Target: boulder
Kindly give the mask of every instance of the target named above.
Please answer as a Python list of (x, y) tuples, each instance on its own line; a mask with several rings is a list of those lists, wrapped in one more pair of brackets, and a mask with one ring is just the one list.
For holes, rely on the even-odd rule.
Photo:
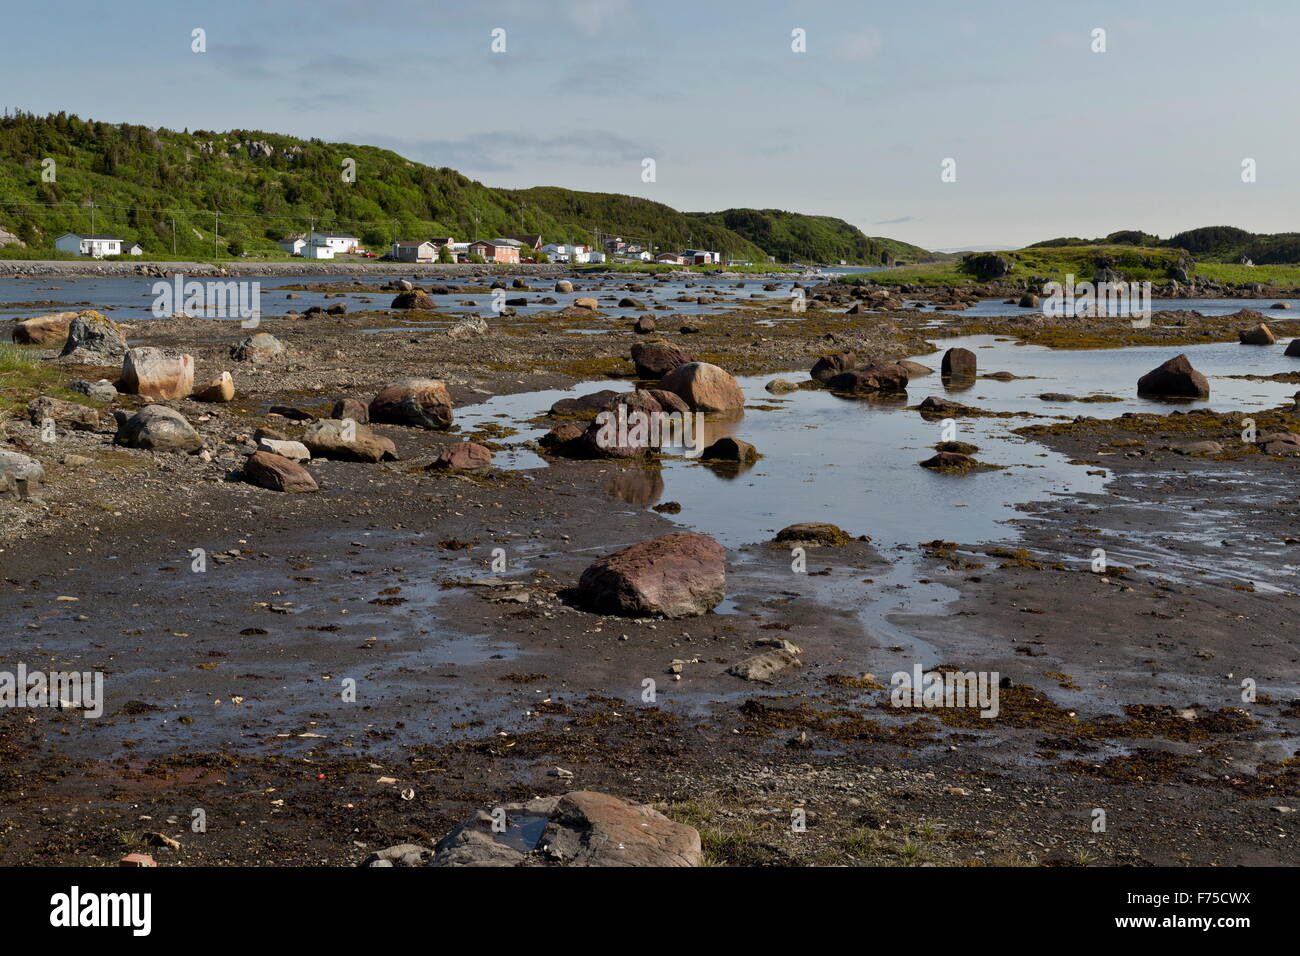
[(18, 498), (24, 498), (39, 491), (45, 477), (42, 465), (35, 459), (17, 452), (0, 449), (0, 497), (7, 496)]
[(904, 368), (908, 375), (909, 379), (923, 376), (933, 374), (933, 369), (920, 363), (910, 360), (903, 360), (897, 363)]
[(1148, 395), (1207, 399), (1210, 391), (1208, 382), (1204, 375), (1194, 369), (1185, 354), (1180, 354), (1164, 363), (1139, 379), (1137, 389), (1138, 395)]
[(1245, 345), (1273, 345), (1276, 341), (1276, 337), (1269, 327), (1263, 323), (1259, 323), (1251, 328), (1239, 331), (1239, 343)]
[(70, 390), (78, 392), (98, 401), (109, 402), (117, 398), (118, 392), (114, 384), (106, 379), (101, 379), (93, 383), (85, 380), (75, 380), (68, 383), (66, 387)]
[(326, 309), (327, 314), (334, 316), (344, 315), (347, 311), (347, 305), (341, 301), (333, 304)]
[(631, 348), (631, 358), (638, 376), (642, 378), (660, 378), (675, 369), (692, 361), (691, 356), (678, 346), (661, 340), (634, 343)]
[(638, 617), (660, 615), (671, 619), (704, 614), (725, 598), (725, 549), (711, 537), (695, 533), (671, 533), (629, 546), (590, 565), (581, 576), (577, 589), (586, 604), (599, 612)]
[(1289, 357), (1300, 357), (1300, 339), (1294, 339), (1289, 342), (1284, 354)]
[(490, 469), (493, 457), (491, 450), (481, 444), (465, 441), (443, 447), (428, 468), (428, 470), (441, 470), (461, 472), (481, 472)]
[(857, 368), (838, 374), (826, 382), (827, 387), (834, 391), (850, 393), (875, 392), (898, 392), (906, 390), (909, 380), (907, 372), (902, 366), (896, 363), (878, 363), (861, 368)]
[(822, 522), (800, 522), (781, 529), (774, 538), (775, 542), (794, 544), (812, 544), (830, 546), (844, 546), (852, 540), (848, 533), (833, 524)]
[(334, 405), (329, 417), (333, 419), (351, 419), (355, 422), (365, 424), (369, 422), (369, 408), (366, 403), (354, 398), (340, 398)]
[(618, 308), (633, 309), (643, 311), (646, 307), (644, 303), (634, 298), (628, 297), (624, 297), (618, 301)]
[(560, 280), (555, 283), (554, 290), (556, 293), (570, 294), (575, 290), (572, 282), (568, 280)]
[(686, 402), (677, 394), (663, 389), (652, 388), (641, 390), (644, 394), (655, 401), (662, 412), (673, 412), (688, 413), (690, 409)]
[(764, 682), (769, 681), (774, 675), (791, 667), (801, 666), (799, 659), (790, 651), (783, 649), (775, 649), (752, 656), (729, 667), (727, 673), (748, 681)]
[(719, 439), (711, 444), (702, 451), (701, 458), (705, 460), (745, 463), (756, 461), (760, 456), (755, 446), (745, 441), (727, 436)]
[(395, 296), (390, 305), (391, 309), (416, 310), (432, 310), (436, 307), (433, 299), (425, 292), (416, 290), (402, 292)]
[(68, 336), (70, 325), (79, 313), (72, 311), (67, 311), (39, 316), (19, 321), (14, 325), (11, 335), (12, 341), (17, 344), (48, 346), (63, 345)]
[(301, 442), (284, 439), (277, 439), (266, 436), (262, 436), (257, 439), (257, 450), (298, 462), (310, 461), (311, 455), (307, 447)]
[(554, 415), (575, 416), (592, 414), (608, 408), (612, 402), (616, 400), (621, 393), (612, 389), (606, 389), (575, 398), (567, 398), (558, 400), (551, 406), (549, 414)]
[(495, 832), (493, 815), (479, 810), (439, 843), (429, 867), (548, 865), (582, 867), (665, 867), (700, 866), (704, 860), (699, 833), (692, 827), (672, 821), (649, 806), (633, 804), (613, 796), (595, 791), (572, 791), (561, 796), (546, 797), (500, 807), (506, 814), (506, 833)]
[(958, 452), (945, 451), (939, 453), (920, 463), (921, 466), (932, 470), (968, 470), (976, 465), (977, 461), (971, 456)]
[(1041, 304), (1040, 297), (1032, 293), (1027, 292), (1022, 295), (1018, 301), (1019, 308), (1040, 308)]
[(148, 405), (131, 415), (121, 411), (114, 413), (119, 427), (113, 441), (122, 446), (162, 452), (195, 453), (205, 448), (203, 440), (180, 412), (162, 405)]
[(848, 351), (821, 356), (815, 363), (810, 372), (811, 378), (824, 384), (828, 382), (831, 378), (850, 370), (856, 366), (857, 360), (855, 353)]
[(929, 396), (920, 403), (918, 409), (922, 415), (931, 416), (935, 415), (952, 416), (960, 414), (964, 411), (964, 406), (959, 403), (949, 399), (937, 396)]
[(445, 430), (451, 426), (453, 418), (453, 406), (448, 392), (443, 382), (431, 379), (412, 378), (395, 383), (384, 388), (371, 402), (369, 408), (370, 422), (397, 424), (428, 429)]
[(595, 298), (587, 297), (576, 298), (573, 304), (576, 308), (592, 311), (597, 311), (599, 307), (599, 303)]
[(538, 444), (543, 448), (554, 453), (570, 457), (581, 457), (581, 447), (585, 434), (585, 429), (570, 423), (564, 423), (553, 428), (538, 440)]
[(1191, 456), (1202, 455), (1217, 455), (1223, 453), (1223, 447), (1219, 442), (1211, 441), (1202, 441), (1176, 446), (1173, 450), (1178, 454)]
[(462, 339), (482, 336), (488, 333), (489, 327), (485, 319), (480, 316), (468, 316), (459, 320), (446, 330), (448, 336), (454, 339)]
[(680, 366), (665, 374), (660, 383), (661, 388), (674, 393), (684, 400), (692, 411), (713, 412), (723, 412), (743, 408), (745, 400), (743, 392), (733, 376), (718, 366), (703, 362), (691, 362)]
[(941, 366), (941, 373), (942, 377), (966, 378), (975, 377), (977, 370), (977, 361), (975, 353), (965, 348), (950, 348), (943, 356)]
[(198, 401), (223, 403), (233, 401), (236, 391), (232, 376), (227, 372), (223, 371), (216, 375), (206, 384), (195, 391), (192, 397)]
[(261, 332), (245, 338), (230, 349), (230, 355), (233, 360), (257, 365), (270, 364), (282, 359), (286, 356), (286, 350), (283, 344), (270, 333)]
[(120, 384), (121, 391), (155, 401), (187, 398), (193, 391), (194, 365), (192, 355), (177, 353), (169, 353), (159, 348), (143, 347), (130, 349), (126, 352)]
[(656, 321), (653, 315), (646, 314), (639, 317), (634, 324), (633, 329), (634, 333), (639, 335), (652, 333), (656, 331)]
[(244, 465), (244, 478), (248, 483), (274, 491), (289, 493), (302, 493), (319, 491), (318, 485), (310, 473), (299, 464), (283, 456), (266, 451), (257, 451), (247, 458)]
[(67, 338), (58, 361), (66, 363), (99, 366), (115, 366), (121, 363), (127, 351), (126, 339), (121, 328), (97, 312), (89, 310), (79, 313), (69, 326)]
[(92, 430), (99, 426), (99, 415), (95, 409), (75, 403), (58, 400), (43, 395), (29, 402), (26, 409), (31, 423), (39, 428), (45, 420), (51, 420), (58, 425), (77, 430)]
[(798, 385), (782, 378), (777, 378), (772, 380), (765, 385), (765, 390), (772, 394), (785, 394), (799, 390)]
[(376, 462), (397, 459), (396, 448), (390, 439), (377, 435), (367, 426), (352, 420), (323, 419), (314, 422), (305, 429), (301, 440), (313, 456), (342, 461)]

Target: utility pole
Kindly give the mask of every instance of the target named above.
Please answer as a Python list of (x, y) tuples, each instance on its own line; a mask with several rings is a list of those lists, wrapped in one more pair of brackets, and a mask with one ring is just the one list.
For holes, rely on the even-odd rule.
[(214, 257), (218, 256), (219, 226), (219, 212), (214, 211)]
[(171, 219), (173, 238), (173, 256), (177, 255), (177, 245), (176, 224), (174, 215)]

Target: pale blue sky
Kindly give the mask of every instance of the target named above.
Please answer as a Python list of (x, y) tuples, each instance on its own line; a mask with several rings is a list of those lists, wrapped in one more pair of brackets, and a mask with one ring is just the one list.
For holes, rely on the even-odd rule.
[[(639, 194), (690, 211), (753, 205), (840, 216), (865, 230), (934, 248), (1025, 243), (1061, 235), (1097, 236), (1125, 227), (1167, 234), (1200, 225), (1231, 224), (1258, 231), (1293, 231), (1300, 183), (1300, 139), (1287, 98), (1300, 5), (1292, 0), (1239, 3), (1180, 0), (1106, 2), (903, 0), (888, 3), (829, 0), (506, 0), (477, 4), (456, 0), (222, 0), (205, 4), (177, 0), (46, 0), (37, 4), (4, 0), (0, 49), (6, 69), (0, 104), (41, 113), (63, 109), (86, 118), (194, 129), (255, 129), (384, 146), (497, 186), (551, 185)], [(193, 28), (206, 29), (208, 53), (190, 52)], [(1241, 161), (1257, 160), (1258, 182), (1241, 183)], [(643, 157), (657, 160), (657, 182), (640, 181)], [(941, 161), (957, 160), (957, 182), (940, 182)], [(491, 53), (491, 30), (506, 29), (506, 53)], [(806, 30), (807, 53), (791, 52), (791, 30)], [(1093, 53), (1091, 32), (1106, 29), (1107, 53)]]

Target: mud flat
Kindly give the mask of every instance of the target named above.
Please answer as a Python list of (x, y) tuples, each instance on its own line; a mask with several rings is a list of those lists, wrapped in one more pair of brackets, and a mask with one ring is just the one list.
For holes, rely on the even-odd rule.
[[(592, 315), (489, 317), (486, 335), (452, 337), (456, 314), (369, 311), (262, 321), (289, 354), (267, 368), (231, 363), (229, 348), (248, 334), (235, 323), (190, 319), (129, 321), (128, 342), (191, 353), (201, 374), (229, 368), (239, 391), (231, 404), (172, 401), (206, 440), (209, 459), (113, 447), (113, 426), (66, 433), (50, 448), (17, 408), (73, 378), (115, 377), (116, 369), (62, 368), (6, 383), (5, 447), (39, 457), (48, 475), (40, 500), (0, 500), (6, 666), (104, 672), (104, 717), (48, 709), (0, 711), (0, 862), (45, 864), (107, 862), (137, 848), (163, 864), (356, 864), (373, 850), (403, 842), (430, 846), (476, 808), (584, 787), (651, 803), (702, 832), (707, 857), (723, 864), (1295, 864), (1300, 662), (1288, 629), (1295, 599), (1294, 458), (1231, 443), (1243, 413), (1278, 429), (1292, 418), (1286, 383), (1226, 378), (1285, 366), (1276, 350), (1192, 354), (1215, 388), (1203, 406), (1152, 407), (1116, 385), (1148, 357), (1128, 350), (1062, 365), (1059, 350), (964, 338), (994, 378), (947, 387), (934, 376), (912, 379), (905, 399), (853, 400), (808, 387), (779, 396), (761, 388), (774, 373), (799, 384), (819, 354), (851, 349), (862, 362), (912, 358), (937, 368), (947, 330), (906, 311), (852, 315), (818, 307), (794, 320), (778, 303), (745, 304), (734, 297), (659, 334), (742, 377), (747, 409), (724, 429), (757, 445), (763, 458), (735, 470), (671, 455), (644, 463), (551, 458), (535, 446), (556, 396), (632, 388), (633, 308)], [(319, 494), (278, 495), (235, 479), (256, 427), (296, 435), (303, 426), (286, 408), (321, 417), (343, 396), (367, 401), (389, 381), (417, 375), (445, 380), (457, 409), (457, 432), (374, 425), (401, 453), (391, 463), (313, 462)], [(571, 595), (584, 567), (614, 549), (677, 529), (707, 532), (728, 548), (726, 600), (710, 615), (672, 620), (594, 615)], [(890, 675), (914, 666), (993, 672), (1005, 679), (998, 716), (890, 707)], [(932, 394), (986, 413), (957, 416), (959, 438), (1000, 470), (949, 476), (917, 468), (942, 435), (915, 405)], [(467, 437), (491, 446), (496, 467), (486, 475), (447, 475), (423, 469), (444, 445)], [(794, 521), (830, 521), (848, 533), (835, 544), (806, 547), (801, 571), (775, 533)], [(798, 663), (757, 684), (727, 672), (777, 639), (798, 646)], [(1043, 402), (1037, 393), (1112, 394), (1116, 403)], [(1204, 439), (1222, 443), (1218, 456), (1182, 455), (1171, 446)], [(205, 811), (207, 832), (192, 832), (193, 810)], [(618, 278), (598, 292), (634, 295)], [(126, 395), (103, 410), (144, 404)]]

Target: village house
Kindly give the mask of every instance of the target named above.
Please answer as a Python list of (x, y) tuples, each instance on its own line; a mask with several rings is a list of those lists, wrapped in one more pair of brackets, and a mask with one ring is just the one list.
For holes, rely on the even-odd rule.
[(478, 240), (468, 245), (468, 254), (481, 256), (485, 261), (517, 264), (520, 260), (521, 243), (516, 240), (499, 238), (491, 240)]
[(312, 243), (310, 242), (302, 248), (301, 254), (305, 259), (322, 260), (330, 260), (334, 258), (334, 249), (329, 245), (325, 243)]
[(516, 241), (535, 252), (543, 249), (542, 238), (540, 235), (510, 235), (505, 238)]
[(606, 258), (604, 253), (597, 250), (593, 250), (588, 253), (587, 262), (592, 263), (604, 263)]
[(330, 256), (307, 256), (311, 258), (332, 258), (334, 254), (356, 252), (361, 242), (359, 237), (346, 233), (323, 232), (313, 231), (306, 238), (306, 246), (324, 246), (330, 250)]
[(143, 255), (144, 251), (142, 246), (137, 242), (123, 243), (121, 255), (132, 255), (136, 256)]
[(687, 249), (682, 252), (682, 257), (686, 265), (703, 265), (718, 264), (721, 259), (719, 253), (706, 250)]
[(540, 251), (545, 253), (553, 262), (581, 264), (589, 261), (590, 247), (583, 245), (575, 244), (547, 243), (541, 247)]
[(394, 260), (405, 262), (436, 262), (438, 255), (438, 247), (431, 241), (398, 241), (393, 243), (391, 253)]
[(55, 248), (60, 251), (100, 258), (107, 256), (121, 254), (123, 242), (119, 237), (103, 234), (69, 234), (60, 235), (55, 241)]
[(683, 257), (675, 253), (665, 252), (655, 256), (656, 263), (662, 263), (680, 265), (684, 264)]
[(299, 232), (286, 236), (277, 243), (280, 249), (291, 255), (301, 255), (303, 250), (307, 243), (305, 236)]

